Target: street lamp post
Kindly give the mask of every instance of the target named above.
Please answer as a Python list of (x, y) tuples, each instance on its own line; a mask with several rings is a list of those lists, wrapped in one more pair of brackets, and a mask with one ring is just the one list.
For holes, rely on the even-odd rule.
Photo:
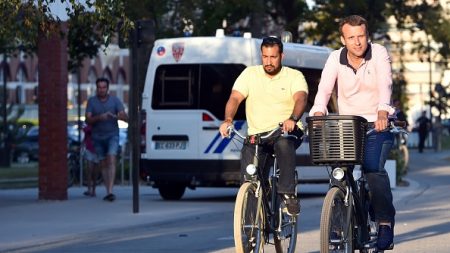
[(2, 155), (3, 159), (0, 159), (0, 165), (6, 167), (10, 165), (9, 138), (7, 116), (7, 67), (6, 54), (3, 55), (2, 66), (3, 78), (2, 107), (1, 105), (2, 111), (2, 122), (3, 120), (0, 136), (0, 152)]
[[(431, 48), (429, 35), (427, 33), (426, 37), (427, 39), (427, 43), (428, 49), (427, 47), (428, 53), (429, 72), (429, 110), (430, 120), (430, 124), (432, 124), (432, 117), (433, 119), (432, 112), (432, 100), (433, 96), (432, 91), (432, 87), (433, 83), (432, 78), (432, 67), (431, 52)], [(432, 126), (431, 127), (432, 129)]]

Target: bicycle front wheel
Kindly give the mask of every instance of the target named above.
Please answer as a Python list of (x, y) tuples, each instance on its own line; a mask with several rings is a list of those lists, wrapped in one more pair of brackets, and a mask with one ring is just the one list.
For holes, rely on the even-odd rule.
[(264, 237), (263, 235), (264, 223), (263, 207), (258, 206), (258, 198), (255, 194), (256, 190), (256, 186), (249, 182), (245, 182), (240, 188), (236, 198), (234, 214), (234, 238), (236, 250), (237, 253), (259, 252), (263, 252)]
[(349, 206), (346, 206), (344, 202), (345, 195), (338, 187), (332, 187), (327, 193), (322, 208), (320, 228), (320, 241), (321, 253), (335, 253), (340, 252), (345, 253), (354, 252), (353, 237), (353, 219), (349, 215), (352, 213), (347, 210), (352, 210), (353, 201), (349, 201)]
[(274, 235), (274, 240), (275, 248), (277, 253), (291, 253), (295, 252), (295, 248), (297, 239), (297, 216), (291, 216), (287, 214), (287, 208), (279, 195), (277, 198), (277, 204), (278, 208), (276, 208), (279, 222), (278, 226)]

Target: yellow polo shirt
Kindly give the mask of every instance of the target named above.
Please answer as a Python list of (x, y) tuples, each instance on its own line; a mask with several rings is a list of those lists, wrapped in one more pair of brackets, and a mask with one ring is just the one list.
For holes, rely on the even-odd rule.
[(308, 93), (308, 86), (304, 77), (300, 71), (287, 67), (283, 66), (281, 70), (275, 77), (271, 78), (266, 76), (262, 65), (247, 67), (236, 80), (232, 89), (241, 93), (246, 99), (246, 115), (248, 127), (248, 134), (252, 135), (273, 130), (277, 127), (279, 123), (284, 121), (290, 117), (294, 108), (293, 94), (299, 91), (303, 91)]

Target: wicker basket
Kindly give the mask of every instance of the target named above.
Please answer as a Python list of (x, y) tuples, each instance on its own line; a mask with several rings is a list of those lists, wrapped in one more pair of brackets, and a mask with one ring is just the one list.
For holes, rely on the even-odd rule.
[(309, 144), (312, 163), (316, 165), (321, 165), (342, 166), (362, 164), (363, 160), (365, 138), (367, 126), (367, 120), (362, 117), (357, 116), (339, 115), (332, 116), (319, 116), (309, 117), (306, 119), (308, 126)]

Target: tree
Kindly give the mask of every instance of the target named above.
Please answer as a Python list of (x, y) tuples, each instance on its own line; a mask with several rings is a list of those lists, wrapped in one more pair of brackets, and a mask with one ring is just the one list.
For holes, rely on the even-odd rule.
[(429, 100), (427, 103), (432, 107), (436, 107), (440, 113), (445, 112), (450, 106), (446, 101), (446, 97), (442, 91), (445, 91), (446, 87), (442, 87), (441, 94), (434, 96), (433, 91), (436, 85), (432, 79), (431, 67), (434, 62), (435, 67), (440, 67), (443, 74), (448, 67), (450, 55), (450, 32), (448, 28), (450, 27), (450, 20), (446, 17), (442, 7), (438, 1), (419, 1), (421, 2), (408, 1), (404, 7), (405, 15), (400, 16), (402, 19), (395, 17), (401, 21), (403, 27), (409, 30), (411, 34), (421, 35), (423, 36), (411, 36), (416, 39), (413, 41), (414, 47), (410, 53), (417, 55), (421, 61), (428, 62), (430, 66), (429, 95)]
[[(117, 32), (119, 22), (122, 23), (120, 32), (125, 33), (134, 25), (124, 14), (124, 6), (123, 1), (95, 0), (86, 0), (84, 4), (74, 0), (65, 1), (59, 0), (62, 3), (66, 3), (66, 10), (67, 14), (70, 18), (69, 23), (70, 31), (68, 37), (68, 49), (70, 57), (69, 69), (72, 71), (80, 67), (84, 58), (97, 56), (100, 46), (108, 46)], [(58, 28), (61, 20), (50, 12), (50, 4), (54, 3), (58, 0), (0, 0), (0, 20), (2, 25), (0, 27), (0, 52), (5, 58), (18, 51), (22, 51), (31, 54), (36, 51), (38, 34), (49, 34)], [(9, 147), (8, 137), (10, 135), (7, 125), (7, 118), (8, 118), (6, 85), (5, 81), (2, 93), (2, 102), (1, 106), (2, 118), (2, 125), (0, 143), (2, 147)], [(7, 74), (3, 69), (3, 73), (6, 80)]]
[(250, 32), (256, 37), (271, 35), (280, 35), (281, 31), (286, 30), (290, 30), (294, 35), (295, 41), (298, 37), (298, 26), (300, 21), (305, 20), (308, 10), (305, 0), (271, 0), (267, 1), (257, 0), (211, 0), (207, 1), (199, 0), (189, 0), (185, 1), (175, 0), (146, 0), (142, 1), (134, 0), (130, 0), (126, 2), (126, 13), (132, 20), (147, 19), (151, 19), (155, 22), (156, 38), (183, 36), (212, 36), (218, 28), (224, 28), (227, 35), (242, 35), (243, 32)]
[(369, 30), (369, 34), (376, 39), (381, 35), (386, 34), (386, 27), (385, 12), (386, 8), (385, 1), (349, 0), (317, 0), (312, 10), (312, 15), (307, 18), (317, 25), (306, 30), (307, 35), (318, 45), (325, 45), (334, 48), (339, 48), (341, 45), (338, 27), (338, 22), (344, 17), (351, 15), (362, 15), (368, 22)]

